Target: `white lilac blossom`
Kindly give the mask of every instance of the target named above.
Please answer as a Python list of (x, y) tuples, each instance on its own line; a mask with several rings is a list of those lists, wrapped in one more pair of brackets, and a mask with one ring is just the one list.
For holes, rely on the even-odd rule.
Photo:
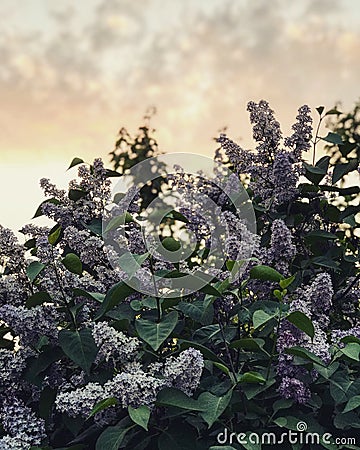
[(107, 398), (104, 389), (105, 388), (98, 383), (90, 382), (85, 386), (69, 392), (62, 392), (58, 393), (55, 403), (57, 410), (66, 414), (71, 417), (75, 417), (79, 416), (88, 417), (95, 405), (101, 400)]
[(152, 407), (160, 390), (169, 385), (167, 380), (155, 377), (145, 372), (140, 368), (137, 369), (130, 372), (123, 372), (117, 375), (111, 380), (104, 384), (105, 398), (114, 397), (118, 400), (122, 408), (125, 408), (129, 406), (136, 408), (142, 405)]
[(105, 257), (103, 250), (104, 243), (100, 238), (96, 236), (92, 236), (88, 230), (79, 230), (73, 226), (68, 226), (64, 232), (64, 239), (72, 250), (78, 253), (80, 258), (83, 263), (88, 265), (92, 267), (101, 263), (104, 263)]
[(48, 305), (36, 306), (30, 309), (28, 309), (22, 306), (16, 307), (8, 304), (0, 307), (0, 318), (14, 331), (15, 335), (20, 337), (21, 344), (27, 346), (36, 346), (41, 336), (45, 336), (54, 341), (57, 339), (58, 333), (57, 323), (59, 318), (56, 310), (53, 305)]
[(345, 330), (336, 329), (331, 332), (331, 343), (340, 347), (344, 347), (345, 345), (341, 340), (346, 337), (350, 336), (355, 337), (360, 340), (360, 327), (356, 326)]
[(258, 235), (252, 233), (248, 228), (244, 222), (231, 212), (227, 211), (221, 213), (220, 217), (223, 224), (225, 224), (226, 228), (225, 250), (230, 260), (243, 260), (248, 258), (259, 249), (260, 243), (260, 239)]
[(105, 205), (110, 197), (110, 182), (106, 175), (106, 170), (104, 169), (103, 162), (99, 159), (95, 159), (92, 167), (89, 167), (84, 164), (79, 167), (78, 172), (80, 183), (74, 180), (69, 183), (69, 189), (84, 192), (83, 196), (75, 201), (64, 195), (64, 191), (57, 188), (46, 179), (42, 179), (40, 184), (43, 189), (46, 196), (52, 198), (52, 201), (44, 202), (41, 207), (42, 213), (46, 216), (60, 224), (65, 228), (71, 225), (86, 223), (95, 218), (100, 218), (103, 213)]
[(0, 276), (0, 305), (10, 304), (15, 306), (19, 306), (23, 304), (31, 293), (27, 287), (27, 280), (17, 274), (9, 274), (5, 276)]
[(204, 360), (201, 352), (190, 347), (189, 349), (185, 350), (177, 357), (169, 357), (165, 363), (163, 373), (166, 380), (174, 387), (182, 391), (190, 397), (198, 387), (204, 366)]
[(25, 352), (21, 349), (17, 351), (9, 350), (11, 349), (0, 348), (0, 398), (1, 396), (1, 392), (5, 391), (15, 385), (26, 366), (26, 356)]
[[(42, 441), (46, 436), (45, 431), (45, 421), (36, 416), (34, 412), (29, 407), (25, 406), (23, 402), (15, 397), (12, 397), (4, 399), (0, 408), (0, 422), (4, 430), (9, 436), (11, 438), (18, 438), (19, 441), (23, 443), (24, 447), (21, 448), (29, 448), (34, 445), (40, 445)], [(9, 442), (8, 437), (6, 442)]]
[(291, 232), (282, 219), (275, 219), (271, 226), (271, 233), (270, 248), (268, 249), (265, 262), (278, 270), (282, 274), (285, 276), (289, 276), (289, 267), (296, 254), (296, 248), (292, 241), (293, 240)]
[[(152, 363), (146, 372), (138, 361), (130, 361), (124, 364), (122, 372), (106, 382), (103, 386), (98, 383), (91, 382), (84, 386), (70, 391), (65, 390), (68, 386), (62, 386), (62, 392), (58, 393), (55, 404), (58, 411), (67, 413), (71, 417), (81, 416), (87, 417), (98, 402), (104, 399), (113, 397), (118, 400), (120, 409), (130, 406), (136, 408), (143, 404), (153, 408), (158, 392), (166, 387), (174, 387), (191, 396), (198, 387), (204, 366), (203, 355), (197, 350), (189, 348), (176, 357), (170, 357), (163, 363)], [(99, 422), (113, 420), (113, 413), (108, 417), (98, 416)]]
[(120, 331), (117, 331), (106, 322), (99, 322), (93, 325), (92, 335), (99, 350), (96, 360), (100, 361), (103, 359), (107, 361), (111, 360), (115, 366), (134, 359), (134, 355), (140, 344), (140, 341), (135, 337), (129, 337)]
[(281, 138), (281, 132), (279, 122), (275, 119), (273, 110), (269, 107), (269, 103), (267, 101), (261, 100), (258, 104), (252, 101), (248, 102), (247, 109), (250, 113), (250, 121), (253, 126), (253, 137), (255, 141), (259, 143), (257, 147), (259, 162), (268, 163), (276, 152), (279, 146)]
[[(288, 379), (280, 387), (279, 392), (286, 398), (292, 398), (301, 403), (307, 397), (303, 395), (307, 390), (304, 391), (306, 370), (302, 367), (293, 365), (293, 356), (286, 353), (286, 349), (295, 346), (300, 346), (307, 349), (319, 357), (326, 365), (330, 360), (330, 346), (325, 332), (328, 322), (325, 318), (330, 312), (333, 290), (331, 280), (328, 274), (324, 273), (318, 275), (312, 283), (307, 287), (296, 291), (290, 306), (289, 312), (300, 311), (313, 321), (315, 334), (313, 339), (290, 323), (286, 318), (281, 321), (277, 342), (277, 348), (279, 355), (277, 369), (277, 374)], [(295, 387), (299, 381), (299, 391), (303, 393), (297, 395)], [(314, 380), (317, 376), (316, 371), (312, 371), (311, 375)]]
[(20, 245), (17, 239), (12, 231), (0, 225), (0, 274), (6, 269), (11, 272), (15, 271), (20, 274), (22, 269), (23, 270), (26, 264), (25, 261), (25, 252), (23, 246)]
[(305, 293), (307, 300), (311, 306), (312, 311), (314, 319), (321, 323), (322, 328), (326, 328), (330, 322), (329, 315), (330, 310), (332, 305), (332, 299), (334, 292), (330, 275), (326, 273), (323, 273), (318, 275), (308, 288)]

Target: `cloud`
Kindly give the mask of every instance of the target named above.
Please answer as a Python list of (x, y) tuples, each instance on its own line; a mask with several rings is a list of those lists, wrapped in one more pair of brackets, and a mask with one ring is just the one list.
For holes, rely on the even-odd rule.
[(233, 135), (251, 136), (245, 107), (248, 100), (269, 99), (288, 129), (298, 106), (306, 101), (314, 107), (320, 102), (331, 106), (338, 98), (350, 102), (356, 99), (360, 62), (357, 55), (360, 42), (359, 31), (355, 27), (342, 31), (342, 22), (347, 16), (344, 2), (306, 0), (300, 4), (279, 0), (270, 1), (263, 0), (234, 2), (213, 0), (180, 3), (149, 0), (140, 3), (128, 0), (90, 1), (91, 11), (70, 6), (48, 11), (48, 20), (55, 25), (40, 27), (34, 22), (32, 30), (2, 33), (0, 37), (0, 92), (5, 113), (0, 113), (0, 147), (7, 149), (42, 148), (56, 150), (62, 147), (66, 153), (77, 152), (77, 145), (92, 154), (104, 147), (109, 148), (118, 126), (126, 125), (134, 129), (147, 106), (155, 104), (160, 112), (157, 120), (164, 149), (210, 151), (211, 138), (222, 125), (229, 125)]

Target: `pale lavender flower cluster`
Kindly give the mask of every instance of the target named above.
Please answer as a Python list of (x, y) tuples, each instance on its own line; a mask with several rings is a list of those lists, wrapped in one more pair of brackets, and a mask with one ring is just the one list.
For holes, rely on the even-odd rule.
[(53, 305), (48, 305), (36, 306), (30, 309), (20, 306), (18, 307), (6, 304), (0, 308), (0, 318), (14, 331), (15, 335), (20, 337), (21, 345), (28, 346), (36, 346), (40, 337), (45, 336), (51, 340), (56, 341), (58, 334), (57, 325), (59, 321), (59, 317), (55, 308)]
[(13, 386), (16, 386), (16, 382), (18, 381), (21, 374), (26, 366), (26, 359), (23, 350), (21, 349), (16, 352), (10, 349), (0, 348), (0, 398), (2, 391), (6, 391)]
[[(315, 333), (313, 340), (306, 334), (285, 319), (281, 321), (277, 343), (277, 348), (279, 355), (277, 369), (277, 373), (284, 378), (279, 390), (282, 396), (286, 398), (292, 398), (299, 403), (304, 403), (307, 399), (310, 392), (306, 384), (306, 378), (307, 372), (304, 367), (293, 364), (293, 356), (286, 353), (286, 349), (296, 346), (300, 346), (305, 348), (317, 355), (326, 365), (330, 360), (330, 346), (327, 340), (327, 336), (325, 331), (328, 323), (324, 318), (324, 313), (329, 314), (332, 303), (333, 290), (330, 275), (323, 273), (318, 275), (311, 284), (303, 289), (298, 289), (291, 303), (289, 312), (300, 311), (313, 321)], [(317, 378), (317, 374), (314, 370), (312, 374), (313, 379)], [(298, 390), (293, 387), (298, 385)]]
[(192, 348), (190, 348), (180, 353), (179, 357), (170, 357), (166, 360), (163, 371), (163, 375), (170, 385), (182, 391), (187, 395), (191, 396), (198, 386), (200, 382), (201, 375), (204, 367), (204, 360), (202, 355), (199, 351)]
[(58, 393), (55, 403), (57, 410), (66, 414), (71, 417), (75, 417), (79, 415), (86, 417), (88, 417), (96, 403), (105, 398), (107, 398), (104, 392), (104, 388), (98, 383), (89, 382), (88, 384), (81, 388), (68, 392), (62, 392)]
[(0, 240), (1, 244), (0, 251), (0, 273), (6, 268), (10, 271), (20, 272), (25, 265), (25, 252), (23, 247), (19, 244), (17, 239), (12, 231), (0, 225)]
[(9, 435), (0, 440), (0, 449), (9, 448), (13, 449), (17, 446), (22, 449), (27, 449), (35, 445), (40, 445), (42, 440), (46, 437), (45, 430), (45, 421), (36, 416), (34, 412), (21, 401), (14, 397), (4, 399), (0, 408), (0, 419), (3, 429)]
[(106, 176), (106, 172), (101, 159), (95, 159), (92, 166), (88, 166), (84, 164), (80, 165), (78, 171), (80, 182), (74, 180), (70, 182), (69, 187), (71, 191), (76, 192), (74, 199), (69, 198), (64, 191), (57, 188), (47, 179), (41, 179), (40, 184), (46, 196), (52, 199), (42, 204), (42, 213), (51, 219), (62, 225), (65, 228), (70, 225), (86, 223), (95, 218), (100, 218), (103, 212), (106, 203), (110, 197), (110, 182)]
[(294, 399), (300, 404), (304, 404), (311, 397), (311, 393), (309, 387), (305, 383), (300, 380), (296, 378), (284, 377), (281, 382), (279, 389), (279, 392), (281, 396), (287, 399)]
[(296, 116), (297, 121), (292, 127), (294, 133), (289, 137), (285, 138), (285, 146), (289, 147), (292, 151), (293, 156), (296, 161), (301, 161), (302, 155), (303, 152), (307, 152), (310, 148), (312, 135), (312, 122), (311, 111), (307, 104), (299, 108), (297, 118)]
[(285, 276), (289, 276), (289, 267), (296, 254), (296, 248), (293, 242), (293, 238), (291, 232), (282, 219), (275, 219), (271, 226), (271, 235), (270, 246), (267, 252), (265, 264), (269, 264)]
[(120, 331), (117, 331), (106, 322), (99, 322), (94, 324), (92, 334), (99, 351), (97, 356), (97, 360), (100, 361), (103, 359), (107, 361), (111, 360), (115, 367), (133, 359), (136, 351), (140, 345), (140, 341), (135, 337), (129, 337)]
[[(113, 397), (117, 399), (119, 409), (131, 406), (136, 408), (142, 405), (153, 407), (158, 393), (165, 387), (174, 387), (191, 396), (198, 387), (204, 366), (204, 361), (201, 353), (192, 347), (180, 353), (178, 357), (170, 357), (163, 363), (153, 363), (146, 372), (139, 362), (133, 361), (124, 365), (124, 370), (102, 385), (98, 383), (91, 383), (71, 391), (65, 391), (58, 393), (55, 404), (58, 411), (67, 413), (71, 417), (81, 416), (87, 417), (98, 402), (107, 398)], [(99, 416), (100, 423), (105, 420), (104, 415)], [(113, 414), (110, 414), (110, 420), (113, 420)]]
[(336, 329), (331, 332), (331, 340), (332, 344), (339, 346), (341, 348), (345, 346), (345, 345), (341, 340), (346, 337), (351, 336), (360, 339), (360, 327), (356, 326), (345, 330)]
[(250, 187), (256, 196), (260, 197), (264, 204), (272, 209), (282, 204), (295, 199), (298, 193), (297, 188), (299, 177), (302, 173), (302, 153), (308, 150), (312, 131), (310, 109), (306, 104), (299, 109), (297, 121), (293, 126), (294, 134), (286, 139), (284, 143), (289, 150), (281, 149), (280, 145), (282, 137), (280, 126), (274, 116), (274, 112), (269, 106), (268, 102), (261, 100), (258, 104), (254, 102), (248, 102), (248, 110), (250, 114), (250, 121), (253, 125), (253, 138), (258, 144), (254, 154), (244, 150), (222, 133), (218, 139), (238, 174), (250, 174)]
[(64, 234), (64, 239), (68, 244), (70, 248), (78, 254), (82, 262), (92, 267), (100, 264), (104, 264), (105, 256), (103, 252), (103, 247), (104, 245), (103, 240), (96, 236), (92, 236), (88, 230), (79, 230), (73, 226), (70, 226), (65, 229)]
[(260, 246), (260, 237), (250, 231), (244, 222), (231, 212), (225, 211), (220, 214), (221, 222), (226, 225), (227, 230), (225, 243), (225, 251), (229, 259), (236, 261), (247, 259), (252, 254), (257, 252)]

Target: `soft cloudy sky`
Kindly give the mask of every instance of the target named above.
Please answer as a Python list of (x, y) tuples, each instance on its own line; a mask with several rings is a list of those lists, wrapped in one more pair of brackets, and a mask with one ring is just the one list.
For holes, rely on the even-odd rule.
[(112, 150), (117, 131), (122, 125), (135, 132), (148, 106), (155, 105), (159, 113), (152, 120), (162, 149), (170, 152), (185, 151), (211, 155), (215, 147), (212, 138), (222, 126), (228, 126), (228, 135), (241, 139), (244, 145), (251, 145), (246, 104), (249, 100), (267, 99), (275, 110), (285, 132), (289, 130), (299, 105), (306, 103), (313, 108), (321, 104), (330, 107), (340, 99), (347, 109), (360, 97), (360, 1), (350, 0), (211, 0), (0, 0), (0, 190), (1, 194), (0, 223), (16, 229), (30, 218), (42, 196), (37, 181), (42, 176), (50, 177), (62, 184), (76, 173), (64, 174), (71, 157), (78, 156), (88, 160), (96, 156), (105, 157)]

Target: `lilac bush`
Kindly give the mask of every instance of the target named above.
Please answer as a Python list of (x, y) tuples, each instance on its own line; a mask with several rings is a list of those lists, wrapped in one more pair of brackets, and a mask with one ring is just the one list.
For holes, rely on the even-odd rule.
[[(46, 198), (34, 215), (50, 218), (54, 226), (25, 225), (21, 230), (26, 242), (20, 245), (13, 232), (0, 226), (0, 449), (94, 449), (98, 450), (133, 449), (217, 449), (217, 435), (226, 428), (235, 433), (292, 431), (298, 421), (306, 422), (309, 431), (347, 437), (359, 424), (360, 402), (353, 400), (360, 396), (359, 360), (360, 346), (359, 297), (360, 292), (358, 199), (359, 187), (345, 187), (327, 176), (330, 172), (347, 174), (351, 169), (325, 155), (313, 165), (306, 163), (321, 137), (313, 134), (310, 107), (300, 107), (290, 136), (283, 139), (280, 127), (267, 101), (248, 103), (256, 149), (246, 151), (224, 134), (219, 136), (214, 178), (210, 179), (203, 173), (189, 174), (180, 167), (169, 168), (169, 176), (164, 176), (164, 165), (160, 163), (150, 189), (137, 189), (137, 184), (113, 200), (111, 178), (126, 176), (126, 170), (136, 166), (135, 149), (146, 142), (156, 146), (144, 129), (132, 145), (133, 152), (127, 161), (126, 152), (116, 153), (131, 138), (123, 133), (112, 156), (117, 172), (106, 168), (99, 158), (90, 165), (75, 157), (70, 168), (78, 166), (78, 179), (70, 182), (68, 191), (59, 189), (45, 178), (40, 182)], [(164, 208), (168, 192), (176, 192), (175, 209), (164, 213), (155, 235), (143, 228), (147, 218), (162, 208), (154, 206), (154, 195), (159, 195)], [(240, 179), (256, 221), (256, 233), (235, 206)], [(180, 236), (190, 234), (191, 252), (179, 261), (170, 257), (183, 249)], [(106, 222), (108, 202), (113, 202), (116, 221)], [(202, 279), (200, 288), (190, 290), (183, 280)], [(336, 142), (340, 150), (347, 144), (333, 133), (323, 139)], [(159, 252), (159, 243), (167, 250), (167, 259)], [(215, 244), (223, 259), (211, 253)], [(170, 295), (173, 285), (180, 286), (175, 295)], [(327, 114), (319, 107), (320, 121)], [(289, 442), (282, 448), (299, 448)], [(227, 448), (244, 448), (239, 442)], [(221, 264), (206, 265), (212, 258)], [(343, 206), (340, 199), (345, 198), (348, 206)]]

